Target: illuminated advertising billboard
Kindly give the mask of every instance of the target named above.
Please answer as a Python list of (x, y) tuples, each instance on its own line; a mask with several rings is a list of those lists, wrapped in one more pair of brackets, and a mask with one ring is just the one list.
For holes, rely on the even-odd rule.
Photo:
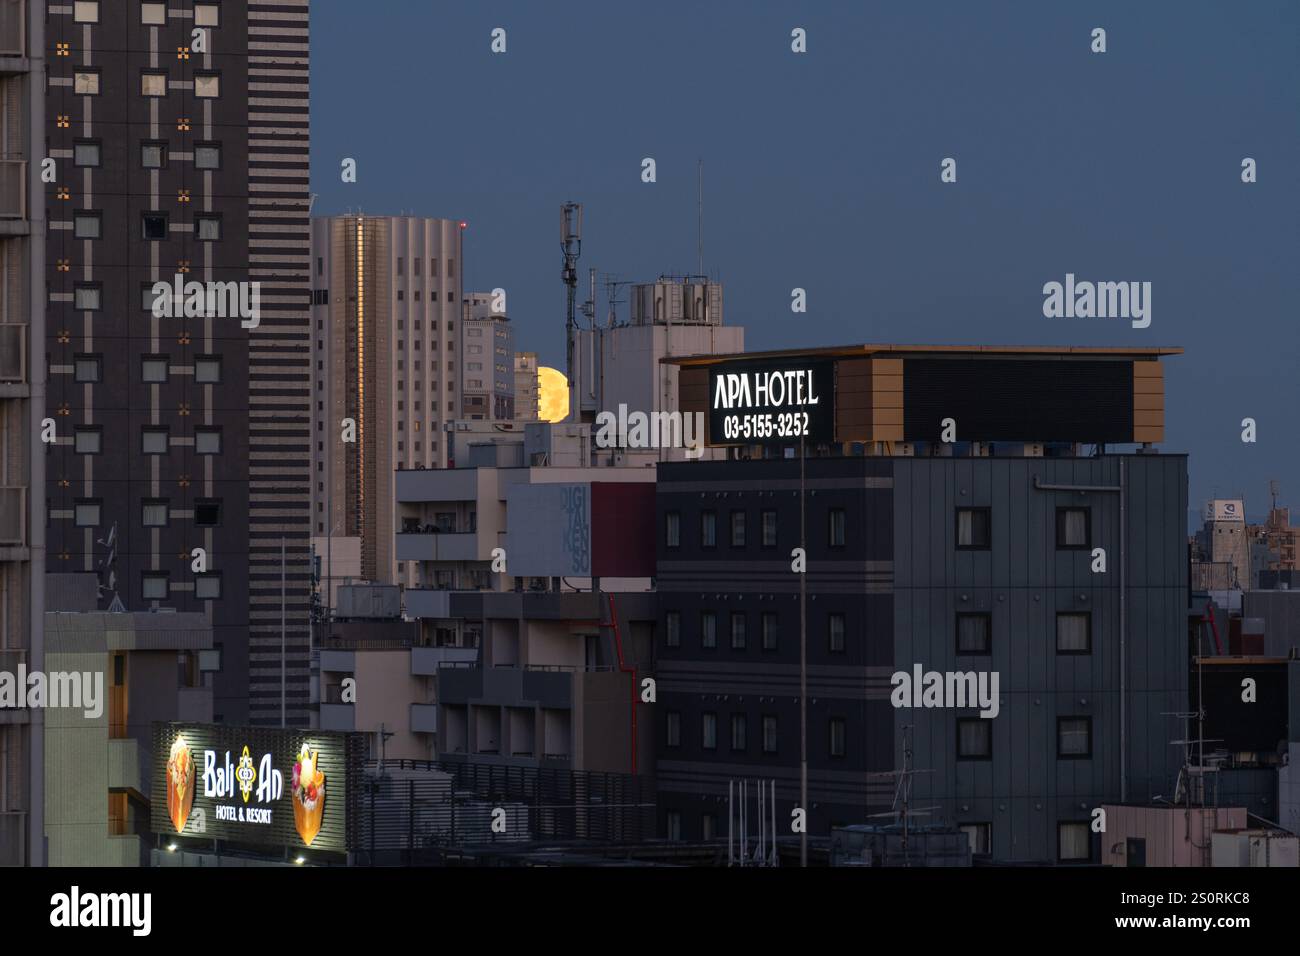
[(835, 437), (835, 378), (833, 360), (727, 360), (709, 367), (709, 445), (796, 444), (802, 439), (810, 443), (833, 442)]
[(355, 791), (360, 782), (363, 741), (360, 735), (307, 730), (231, 727), (200, 724), (155, 724), (151, 822), (154, 833), (246, 844), (347, 852), (356, 820)]

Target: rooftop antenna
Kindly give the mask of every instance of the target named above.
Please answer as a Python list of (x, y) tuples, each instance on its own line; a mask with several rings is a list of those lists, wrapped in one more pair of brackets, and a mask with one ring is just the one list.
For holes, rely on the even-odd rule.
[(562, 280), (566, 287), (566, 367), (570, 396), (569, 410), (574, 422), (582, 419), (577, 409), (577, 396), (574, 389), (575, 365), (574, 359), (577, 329), (576, 318), (576, 297), (577, 275), (576, 266), (581, 250), (582, 205), (574, 202), (565, 202), (561, 209), (561, 240), (564, 262), (562, 273)]
[(703, 266), (703, 236), (702, 232), (703, 210), (703, 164), (702, 157), (697, 159), (698, 169), (698, 194), (697, 217), (697, 243), (698, 273), (701, 277), (704, 273)]
[(867, 815), (871, 817), (893, 817), (902, 828), (902, 841), (903, 863), (905, 867), (910, 866), (908, 842), (910, 831), (910, 817), (915, 816), (929, 816), (932, 812), (942, 808), (934, 806), (913, 809), (910, 805), (912, 784), (912, 777), (919, 773), (933, 773), (933, 769), (913, 770), (912, 765), (913, 752), (910, 739), (911, 725), (902, 726), (903, 770), (868, 773), (868, 777), (894, 777), (897, 781), (893, 803), (890, 811)]
[(1270, 479), (1269, 484), (1270, 493), (1272, 500), (1272, 509), (1277, 510), (1277, 500), (1279, 492), (1279, 481), (1275, 479)]

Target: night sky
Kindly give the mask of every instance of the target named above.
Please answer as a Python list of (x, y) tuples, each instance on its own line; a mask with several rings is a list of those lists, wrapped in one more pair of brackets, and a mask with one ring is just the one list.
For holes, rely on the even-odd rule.
[[(704, 269), (725, 284), (725, 321), (744, 325), (749, 350), (866, 342), (1182, 346), (1187, 355), (1166, 359), (1166, 452), (1190, 452), (1191, 506), (1213, 495), (1245, 495), (1251, 516), (1267, 510), (1267, 479), (1281, 479), (1283, 501), (1300, 505), (1300, 309), (1300, 5), (1293, 2), (819, 2), (371, 2), (319, 0), (312, 5), (312, 213), (411, 214), (466, 219), (466, 290), (505, 287), (518, 347), (564, 367), (559, 205), (569, 199), (585, 204), (582, 287), (589, 267), (635, 280), (697, 271), (697, 160), (704, 162)], [(1042, 285), (1068, 273), (1080, 280), (1152, 282), (1152, 325), (1137, 330), (1125, 319), (1044, 318)], [(1240, 421), (1249, 415), (1258, 421), (1258, 443), (1242, 444)], [(358, 183), (340, 182), (342, 158), (358, 160)], [(794, 287), (807, 289), (807, 315), (789, 310)], [(957, 183), (940, 183), (940, 162), (957, 160)], [(1258, 161), (1258, 183), (1240, 181), (1244, 157)], [(658, 182), (641, 183), (642, 158), (656, 159)], [(807, 30), (807, 54), (790, 51), (793, 28)], [(507, 53), (489, 50), (494, 27), (507, 30)], [(1107, 53), (1090, 52), (1095, 27), (1106, 29)]]

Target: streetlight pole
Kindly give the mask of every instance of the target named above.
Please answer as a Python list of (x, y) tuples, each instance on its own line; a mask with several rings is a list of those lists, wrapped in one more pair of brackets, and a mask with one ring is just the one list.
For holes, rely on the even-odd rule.
[(801, 434), (799, 447), (800, 467), (800, 546), (803, 563), (799, 577), (800, 587), (800, 804), (804, 816), (800, 842), (800, 866), (806, 868), (808, 864), (807, 830), (808, 810), (807, 718), (807, 649), (806, 584), (807, 562), (805, 490), (805, 438)]
[(286, 594), (285, 537), (281, 538), (281, 657), (281, 714), (282, 728), (287, 727), (286, 689), (287, 684), (286, 613)]

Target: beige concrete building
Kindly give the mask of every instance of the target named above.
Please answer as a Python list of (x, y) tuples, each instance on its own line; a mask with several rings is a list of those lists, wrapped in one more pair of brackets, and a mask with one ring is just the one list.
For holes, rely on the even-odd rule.
[(393, 555), (394, 473), (397, 469), (444, 468), (448, 460), (442, 425), (459, 416), (462, 291), (461, 223), (451, 220), (416, 217), (347, 215), (312, 219), (313, 298), (312, 534), (359, 537), (361, 576), (367, 580), (393, 583), (398, 577)]
[(515, 419), (515, 358), (513, 332), (508, 315), (500, 310), (505, 290), (490, 293), (467, 293), (463, 303), (462, 392), (460, 418), (468, 420), (488, 420), (509, 421)]
[(538, 359), (535, 352), (516, 352), (514, 362), (514, 418), (518, 421), (538, 421), (539, 415)]
[[(99, 712), (88, 715), (84, 708), (47, 707), (44, 725), (44, 822), (49, 866), (144, 866), (152, 840), (149, 833), (150, 776), (152, 772), (152, 723), (175, 720), (212, 722), (212, 674), (218, 667), (211, 623), (203, 613), (104, 612), (89, 610), (60, 611), (45, 614), (46, 671), (102, 679)], [(93, 575), (51, 575), (50, 594), (63, 596), (63, 605), (93, 606), (96, 586)]]

